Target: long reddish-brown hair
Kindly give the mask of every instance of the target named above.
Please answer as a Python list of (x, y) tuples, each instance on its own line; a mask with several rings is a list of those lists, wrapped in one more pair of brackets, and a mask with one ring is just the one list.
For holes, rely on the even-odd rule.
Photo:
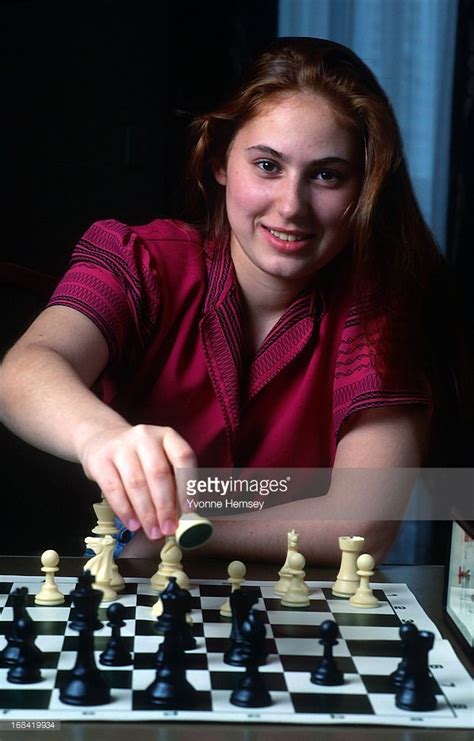
[(352, 251), (354, 288), (376, 366), (381, 372), (424, 372), (433, 384), (435, 362), (429, 338), (435, 321), (433, 310), (437, 300), (433, 296), (434, 277), (443, 272), (444, 261), (422, 216), (413, 192), (404, 156), (399, 128), (389, 100), (372, 72), (353, 51), (332, 41), (313, 38), (288, 38), (278, 40), (258, 58), (244, 82), (224, 104), (212, 112), (199, 116), (193, 123), (194, 144), (189, 163), (187, 189), (191, 200), (192, 216), (210, 239), (222, 238), (229, 231), (225, 203), (225, 189), (215, 181), (214, 170), (225, 163), (227, 152), (238, 130), (284, 93), (309, 92), (324, 96), (338, 117), (358, 135), (363, 153), (362, 189), (352, 214)]

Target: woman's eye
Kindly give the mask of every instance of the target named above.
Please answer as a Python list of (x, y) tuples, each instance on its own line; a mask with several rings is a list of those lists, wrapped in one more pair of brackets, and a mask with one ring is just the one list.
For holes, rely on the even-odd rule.
[(327, 182), (335, 182), (340, 180), (341, 178), (340, 174), (334, 171), (328, 170), (317, 170), (313, 175), (313, 179), (320, 180)]
[(266, 173), (273, 173), (278, 171), (278, 167), (277, 166), (274, 162), (267, 160), (261, 160), (256, 163), (258, 168), (262, 171)]

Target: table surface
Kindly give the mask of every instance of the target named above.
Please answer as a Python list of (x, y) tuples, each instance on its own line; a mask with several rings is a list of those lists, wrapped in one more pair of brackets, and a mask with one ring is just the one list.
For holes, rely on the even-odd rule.
[[(474, 732), (470, 730), (436, 729), (420, 729), (393, 727), (346, 726), (342, 727), (250, 724), (226, 724), (212, 723), (198, 726), (205, 734), (206, 741), (221, 741), (225, 734), (226, 741), (244, 740), (248, 741), (287, 741), (291, 739), (328, 739), (332, 741), (358, 741), (366, 738), (374, 741), (383, 737), (384, 741), (410, 741), (414, 739), (428, 741), (474, 741)], [(48, 740), (101, 741), (130, 741), (131, 731), (142, 741), (157, 739), (169, 741), (195, 741), (196, 725), (192, 723), (86, 723), (71, 721), (61, 725), (61, 730), (57, 733), (48, 732)], [(442, 566), (385, 566), (378, 569), (373, 581), (406, 583), (426, 612), (435, 623), (444, 637), (450, 639), (459, 658), (472, 676), (473, 669), (455, 641), (444, 621), (442, 609), (444, 570)], [(16, 575), (41, 575), (39, 559), (34, 557), (0, 556), (0, 573)], [(226, 578), (226, 562), (214, 559), (209, 561), (195, 559), (186, 565), (186, 571), (191, 578), (220, 579)], [(126, 577), (149, 577), (156, 572), (157, 565), (155, 561), (140, 559), (119, 559), (120, 572)], [(271, 564), (247, 563), (247, 580), (275, 580), (275, 575), (279, 567)], [(85, 560), (81, 558), (61, 558), (61, 576), (79, 576)], [(336, 569), (306, 568), (306, 579), (311, 580), (334, 580), (336, 575)], [(30, 741), (39, 736), (44, 739), (46, 732), (16, 731), (5, 735), (13, 741), (19, 741), (23, 736)]]

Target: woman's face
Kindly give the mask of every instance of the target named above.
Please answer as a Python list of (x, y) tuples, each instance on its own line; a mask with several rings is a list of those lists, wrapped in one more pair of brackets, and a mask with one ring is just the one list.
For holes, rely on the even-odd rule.
[(257, 116), (244, 125), (237, 133), (229, 148), (226, 165), (216, 172), (216, 178), (226, 189), (226, 207), (231, 230), (231, 247), (234, 264), (238, 267), (301, 285), (337, 255), (347, 244), (351, 237), (349, 216), (358, 201), (362, 180), (359, 145), (355, 133), (342, 125), (325, 98), (312, 93), (294, 93), (268, 103)]

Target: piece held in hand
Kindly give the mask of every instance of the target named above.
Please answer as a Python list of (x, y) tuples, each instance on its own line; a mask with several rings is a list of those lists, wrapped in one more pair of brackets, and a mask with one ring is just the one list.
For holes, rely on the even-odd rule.
[(338, 667), (335, 659), (333, 655), (333, 647), (338, 644), (337, 638), (338, 634), (338, 626), (333, 620), (326, 620), (320, 625), (321, 638), (319, 642), (324, 646), (324, 652), (323, 657), (320, 662), (311, 674), (310, 681), (314, 684), (329, 686), (335, 686), (344, 684), (344, 678), (343, 674)]
[[(231, 587), (231, 593), (235, 592), (238, 589), (240, 589), (246, 573), (246, 565), (242, 562), (237, 560), (231, 562), (228, 567), (228, 574), (229, 578), (227, 580)], [(232, 612), (229, 597), (223, 604), (220, 609), (219, 612), (222, 617), (232, 617)]]
[(107, 609), (108, 626), (112, 629), (112, 634), (107, 644), (106, 649), (99, 655), (99, 661), (102, 665), (111, 666), (124, 666), (131, 665), (133, 661), (131, 654), (128, 650), (121, 634), (121, 630), (126, 624), (124, 620), (125, 608), (121, 603), (113, 602)]
[(189, 579), (184, 572), (182, 562), (182, 552), (177, 543), (175, 536), (167, 536), (164, 544), (160, 552), (160, 562), (157, 570), (150, 580), (150, 584), (154, 589), (161, 591), (167, 587), (169, 576), (176, 576), (178, 572), (182, 572), (182, 588), (189, 589), (190, 585)]
[(35, 603), (41, 605), (59, 605), (65, 602), (64, 594), (60, 591), (55, 581), (54, 574), (58, 571), (59, 555), (55, 550), (47, 550), (41, 555), (42, 570), (45, 574), (45, 581), (35, 598)]
[(177, 529), (175, 535), (178, 545), (185, 550), (190, 550), (204, 545), (211, 537), (214, 529), (212, 523), (206, 518), (196, 513), (183, 513), (179, 519)]
[(60, 688), (59, 697), (62, 703), (79, 706), (108, 704), (111, 700), (110, 690), (95, 662), (94, 651), (94, 631), (99, 630), (103, 627), (97, 616), (99, 604), (101, 600), (101, 592), (93, 588), (94, 576), (88, 571), (84, 571), (71, 595), (74, 607), (70, 628), (79, 632), (79, 646), (75, 666), (66, 676), (65, 680)]
[(361, 581), (357, 574), (357, 559), (363, 548), (365, 541), (363, 537), (357, 536), (341, 536), (339, 539), (339, 546), (342, 552), (340, 569), (337, 575), (336, 581), (333, 586), (332, 591), (335, 596), (343, 597), (347, 598), (354, 594)]
[(363, 554), (357, 558), (357, 573), (360, 578), (360, 584), (353, 595), (350, 599), (350, 604), (355, 607), (374, 608), (379, 606), (379, 601), (374, 595), (369, 585), (369, 580), (374, 574), (374, 570), (375, 562), (373, 558), (370, 554)]

